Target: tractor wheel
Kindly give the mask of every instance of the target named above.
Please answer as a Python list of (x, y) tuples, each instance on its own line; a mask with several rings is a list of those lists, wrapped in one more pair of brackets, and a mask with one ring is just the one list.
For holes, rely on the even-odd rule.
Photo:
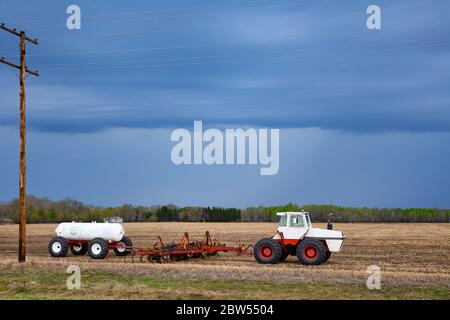
[(326, 251), (324, 258), (324, 261), (323, 259), (322, 263), (328, 261), (331, 256), (331, 252), (330, 251)]
[(94, 238), (89, 244), (88, 249), (88, 253), (92, 259), (104, 259), (107, 255), (109, 250), (109, 246), (107, 241), (101, 238)]
[(300, 262), (305, 265), (317, 265), (321, 264), (324, 260), (326, 255), (326, 249), (324, 245), (320, 241), (311, 239), (307, 239), (300, 242), (297, 247), (296, 254)]
[[(125, 256), (130, 254), (131, 253), (131, 249), (129, 248), (114, 248), (114, 251), (117, 256)], [(124, 236), (121, 241), (116, 244), (120, 246), (125, 246), (129, 247), (133, 246), (133, 244), (131, 240), (128, 237)]]
[(266, 264), (274, 264), (280, 261), (283, 253), (283, 250), (280, 244), (276, 240), (270, 239), (265, 238), (258, 241), (254, 248), (254, 254), (255, 258), (259, 263)]
[(70, 248), (70, 252), (71, 250), (72, 254), (78, 256), (85, 255), (88, 250), (88, 246), (86, 243), (82, 243), (82, 244), (75, 245), (71, 245)]
[(56, 257), (63, 257), (67, 255), (69, 248), (68, 244), (66, 239), (58, 236), (51, 239), (48, 245), (48, 250), (51, 256)]

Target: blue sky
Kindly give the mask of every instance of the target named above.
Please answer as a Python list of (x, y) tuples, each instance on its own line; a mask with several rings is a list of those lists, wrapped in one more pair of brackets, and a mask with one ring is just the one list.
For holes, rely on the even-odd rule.
[[(448, 17), (450, 0), (344, 1), (323, 0), (143, 1), (44, 1), (19, 1), (0, 4), (0, 20), (41, 40), (39, 46), (28, 45), (28, 66), (42, 73), (40, 78), (29, 77), (27, 85), (29, 173), (28, 193), (58, 199), (69, 196), (96, 205), (142, 204), (217, 205), (238, 207), (287, 203), (328, 203), (351, 206), (390, 207), (450, 207), (450, 169), (450, 21)], [(280, 128), (280, 170), (276, 176), (260, 176), (255, 166), (174, 166), (170, 159), (170, 132), (177, 127), (192, 129), (194, 120), (202, 120), (205, 126), (222, 128), (261, 127)], [(18, 80), (10, 68), (0, 65), (0, 201), (9, 200), (17, 195), (18, 121)], [(17, 39), (4, 32), (0, 32), (0, 55), (18, 62)], [(366, 7), (377, 3), (382, 9), (382, 31), (369, 31), (366, 27)], [(66, 9), (69, 4), (78, 4), (82, 11), (82, 29), (69, 31), (65, 28)]]

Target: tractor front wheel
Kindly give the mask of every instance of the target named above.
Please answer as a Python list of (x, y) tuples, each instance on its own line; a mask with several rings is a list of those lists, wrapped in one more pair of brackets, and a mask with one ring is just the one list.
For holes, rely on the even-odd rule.
[(280, 244), (276, 240), (270, 239), (265, 238), (258, 241), (254, 248), (254, 254), (255, 258), (259, 263), (266, 264), (274, 264), (280, 261), (283, 253), (283, 249)]
[(318, 265), (322, 263), (325, 259), (326, 255), (326, 248), (319, 240), (307, 239), (300, 242), (297, 247), (296, 254), (300, 262), (305, 265)]

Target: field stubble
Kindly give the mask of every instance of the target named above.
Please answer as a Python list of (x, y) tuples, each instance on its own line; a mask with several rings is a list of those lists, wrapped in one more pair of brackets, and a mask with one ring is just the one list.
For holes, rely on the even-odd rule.
[[(332, 255), (330, 261), (320, 266), (304, 266), (298, 263), (296, 257), (289, 257), (286, 262), (274, 265), (260, 265), (250, 256), (238, 256), (231, 254), (223, 254), (203, 259), (193, 259), (167, 264), (132, 263), (116, 256), (111, 252), (105, 260), (95, 261), (86, 256), (76, 257), (70, 254), (65, 258), (53, 258), (49, 256), (47, 249), (48, 240), (54, 235), (55, 224), (28, 225), (28, 261), (25, 267), (30, 269), (61, 272), (71, 264), (79, 265), (82, 271), (101, 271), (124, 275), (146, 275), (156, 278), (167, 278), (263, 281), (282, 284), (295, 282), (312, 283), (364, 285), (367, 278), (367, 266), (376, 265), (381, 268), (383, 288), (391, 288), (403, 286), (412, 287), (434, 287), (446, 290), (450, 289), (450, 224), (335, 224), (335, 229), (344, 231), (347, 237), (342, 252)], [(276, 224), (272, 223), (131, 223), (124, 225), (127, 234), (133, 241), (135, 245), (142, 247), (151, 246), (157, 241), (156, 236), (161, 235), (164, 241), (178, 241), (186, 230), (192, 240), (202, 239), (205, 231), (209, 230), (213, 237), (228, 245), (236, 245), (240, 242), (253, 245), (258, 239), (272, 235), (276, 229)], [(18, 226), (0, 226), (0, 270), (13, 270), (22, 268), (16, 263)], [(317, 227), (326, 227), (322, 223)]]

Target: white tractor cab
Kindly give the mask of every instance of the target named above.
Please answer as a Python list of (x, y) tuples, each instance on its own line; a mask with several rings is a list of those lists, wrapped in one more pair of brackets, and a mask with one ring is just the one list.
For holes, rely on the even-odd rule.
[(305, 265), (318, 265), (327, 261), (330, 257), (332, 252), (339, 252), (342, 247), (345, 236), (343, 232), (332, 230), (333, 226), (329, 221), (327, 229), (312, 228), (311, 221), (308, 212), (301, 212), (280, 212), (276, 215), (280, 217), (277, 233), (271, 238), (265, 238), (258, 241), (254, 248), (254, 256), (259, 263), (268, 264), (274, 264), (285, 260), (289, 255), (293, 255), (297, 256), (300, 262)]

